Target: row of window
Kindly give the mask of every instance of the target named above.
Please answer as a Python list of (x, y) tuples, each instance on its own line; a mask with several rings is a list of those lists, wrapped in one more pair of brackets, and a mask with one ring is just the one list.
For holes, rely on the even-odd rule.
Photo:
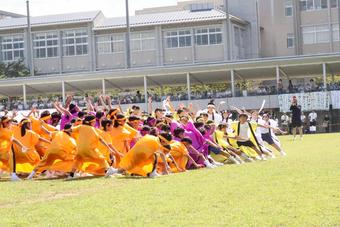
[[(33, 49), (35, 58), (40, 58), (55, 57), (59, 56), (58, 43), (59, 43), (58, 32), (47, 32), (45, 33), (38, 33), (33, 35)], [(63, 33), (62, 41), (63, 43), (63, 56), (71, 56), (86, 55), (88, 52), (88, 36), (86, 30), (75, 30), (71, 31), (67, 31)], [(11, 36), (2, 37), (1, 44), (1, 52), (3, 61), (10, 61), (17, 60), (23, 58), (24, 54), (24, 39), (23, 35), (13, 35)]]
[(302, 28), (303, 42), (305, 44), (310, 44), (325, 43), (330, 42), (331, 36), (332, 35), (333, 42), (334, 41), (339, 41), (339, 24), (332, 24), (331, 28), (330, 29), (328, 25), (306, 26)]
[[(99, 54), (105, 53), (122, 52), (124, 51), (124, 42), (125, 44), (124, 34), (113, 34), (109, 35), (98, 36), (96, 41), (97, 45), (97, 50)], [(192, 46), (192, 37), (191, 30), (179, 30), (175, 31), (169, 31), (164, 33), (164, 42), (166, 48), (175, 48), (188, 47)], [(151, 32), (132, 33), (130, 38), (131, 46), (131, 51), (139, 51), (156, 50), (156, 41), (155, 34), (152, 30)], [(195, 44), (200, 46), (207, 45), (222, 44), (222, 32), (221, 28), (204, 28), (195, 30)]]
[[(88, 52), (88, 35), (86, 30), (79, 29), (81, 30), (64, 31), (62, 35), (62, 41), (63, 47), (62, 52), (63, 56), (75, 56), (86, 55)], [(33, 35), (33, 42), (34, 58), (49, 58), (59, 56), (59, 37), (57, 32), (47, 32), (43, 33), (38, 33)], [(17, 35), (11, 36), (2, 37), (1, 48), (1, 52), (3, 57), (3, 61), (11, 61), (23, 58), (24, 52), (24, 40), (23, 35)], [(110, 35), (96, 36), (97, 53), (115, 53), (124, 52), (125, 46), (125, 34), (110, 34)], [(132, 51), (137, 51), (156, 50), (156, 40), (154, 31), (142, 32), (131, 33), (130, 41)], [(166, 48), (190, 47), (192, 44), (191, 35), (191, 30), (180, 30), (174, 31), (165, 32), (164, 35), (165, 44)], [(207, 45), (222, 44), (222, 33), (221, 28), (204, 28), (195, 30), (195, 34), (194, 38), (196, 45)]]
[[(328, 7), (328, 0), (300, 0), (300, 11), (312, 11), (316, 10), (327, 9)], [(293, 0), (286, 0), (285, 3), (285, 16), (292, 16), (293, 14)], [(333, 8), (337, 8), (338, 6), (338, 0), (330, 0), (330, 7)]]
[[(332, 24), (330, 29), (328, 25), (304, 26), (302, 28), (303, 44), (311, 44), (326, 43), (330, 42), (330, 38), (332, 37), (333, 41), (340, 41), (339, 24)], [(294, 34), (288, 32), (287, 37), (287, 48), (293, 48), (294, 46)]]
[[(323, 9), (327, 9), (328, 7), (328, 0), (300, 0), (300, 10), (303, 11), (310, 11)], [(338, 0), (330, 0), (330, 7), (332, 8), (336, 8), (337, 6)]]

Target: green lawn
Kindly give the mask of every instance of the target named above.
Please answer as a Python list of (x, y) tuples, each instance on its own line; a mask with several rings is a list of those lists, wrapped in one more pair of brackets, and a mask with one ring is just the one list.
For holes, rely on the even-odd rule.
[(340, 226), (340, 134), (306, 136), (303, 141), (291, 141), (291, 137), (280, 137), (289, 156), (272, 160), (253, 163), (237, 166), (226, 166), (210, 170), (200, 170), (152, 179), (130, 179), (119, 177), (108, 179), (101, 178), (71, 181), (58, 180), (25, 182), (0, 182), (0, 226), (146, 226)]

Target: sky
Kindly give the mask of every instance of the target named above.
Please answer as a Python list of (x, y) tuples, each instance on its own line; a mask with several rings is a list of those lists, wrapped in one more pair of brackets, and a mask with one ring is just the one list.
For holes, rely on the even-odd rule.
[[(101, 10), (106, 17), (117, 17), (125, 15), (125, 0), (30, 0), (30, 8), (31, 16), (35, 16), (56, 14), (77, 12), (86, 11)], [(135, 10), (140, 9), (152, 7), (172, 5), (176, 5), (177, 0), (129, 0), (129, 10), (131, 15), (134, 15)], [(0, 10), (8, 11), (12, 12), (26, 15), (26, 0), (0, 0)]]

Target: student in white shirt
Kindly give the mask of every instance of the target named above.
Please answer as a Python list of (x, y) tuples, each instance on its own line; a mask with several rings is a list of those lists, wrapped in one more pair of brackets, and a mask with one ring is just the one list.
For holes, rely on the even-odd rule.
[(317, 117), (317, 113), (315, 111), (311, 111), (313, 112), (309, 113), (308, 117), (310, 124), (310, 133), (314, 134), (316, 133)]

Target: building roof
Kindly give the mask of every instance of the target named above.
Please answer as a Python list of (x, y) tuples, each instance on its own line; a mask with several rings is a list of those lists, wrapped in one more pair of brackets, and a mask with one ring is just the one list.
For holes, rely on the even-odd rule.
[[(90, 22), (94, 20), (101, 12), (102, 11), (91, 11), (89, 12), (83, 12), (63, 14), (51, 15), (43, 16), (31, 17), (31, 26), (34, 27), (50, 25), (76, 23), (86, 22)], [(12, 29), (21, 28), (27, 27), (27, 17), (24, 17), (20, 18), (11, 18), (0, 20), (0, 30)]]
[[(132, 16), (130, 18), (130, 27), (136, 27), (154, 25), (183, 23), (216, 20), (223, 20), (226, 16), (224, 12), (216, 9), (210, 9), (212, 10), (198, 11), (194, 11), (186, 10), (162, 13), (148, 14)], [(75, 23), (90, 22), (94, 21), (97, 16), (102, 13), (100, 11), (92, 11), (88, 12), (85, 12), (62, 14), (42, 16), (35, 17), (31, 17), (31, 26), (34, 27)], [(126, 21), (125, 17), (105, 18), (102, 20), (98, 21), (99, 23), (95, 25), (94, 30), (100, 30), (120, 28), (126, 28)], [(27, 17), (23, 17), (21, 18), (11, 18), (0, 20), (0, 30), (23, 28), (27, 27)], [(240, 18), (230, 15), (230, 19), (246, 25), (248, 22)]]
[(0, 15), (8, 16), (14, 18), (24, 17), (24, 15), (14, 13), (6, 11), (0, 10)]
[[(152, 25), (169, 24), (173, 24), (186, 22), (196, 22), (210, 20), (221, 20), (226, 18), (225, 12), (215, 9), (200, 11), (193, 11), (187, 10), (170, 12), (162, 13), (150, 14), (138, 15), (130, 17), (130, 26), (135, 27)], [(111, 29), (118, 28), (122, 28), (126, 27), (126, 22), (125, 17), (118, 17), (114, 18), (108, 18), (104, 20), (101, 24), (95, 27), (95, 30)], [(234, 16), (230, 15), (230, 18), (237, 21), (241, 23), (247, 23), (246, 21)]]

